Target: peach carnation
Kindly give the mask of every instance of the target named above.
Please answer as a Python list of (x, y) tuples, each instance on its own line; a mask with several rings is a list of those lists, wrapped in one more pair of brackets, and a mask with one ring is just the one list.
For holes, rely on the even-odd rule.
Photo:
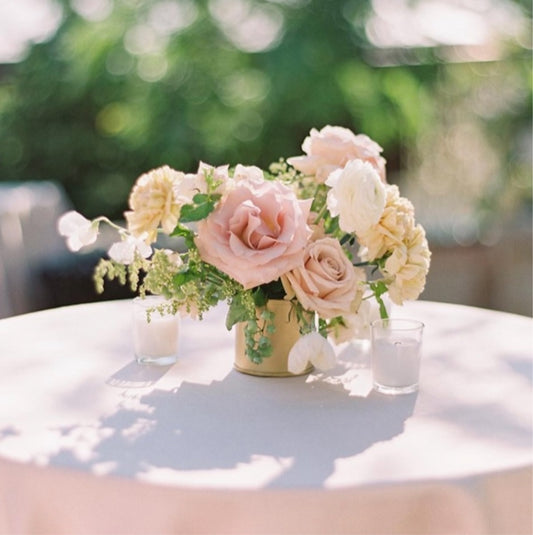
[(421, 225), (417, 225), (409, 231), (402, 246), (396, 248), (388, 259), (386, 260), (383, 272), (386, 277), (392, 278), (392, 281), (389, 285), (388, 290), (391, 301), (400, 306), (406, 300), (415, 300), (422, 292), (425, 286), (426, 278), (430, 265), (430, 253), (424, 230)]
[(406, 233), (414, 227), (414, 209), (412, 203), (405, 198), (400, 196), (398, 186), (389, 184), (386, 188), (386, 202), (385, 207), (377, 224), (370, 226), (366, 231), (356, 234), (361, 247), (359, 254), (362, 260), (369, 261), (379, 258), (403, 243)]
[(160, 225), (166, 233), (172, 232), (178, 221), (181, 206), (177, 197), (177, 185), (186, 178), (183, 173), (174, 170), (167, 166), (163, 166), (142, 175), (138, 178), (130, 194), (129, 203), (131, 210), (124, 213), (127, 222), (129, 231), (136, 237), (146, 233), (146, 241), (150, 243), (156, 241), (157, 231)]

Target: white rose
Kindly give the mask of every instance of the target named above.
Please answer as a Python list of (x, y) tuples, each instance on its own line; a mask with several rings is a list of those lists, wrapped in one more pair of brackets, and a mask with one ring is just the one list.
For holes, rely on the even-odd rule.
[(386, 188), (375, 169), (367, 162), (359, 160), (352, 160), (342, 169), (337, 170), (330, 174), (325, 184), (331, 187), (327, 197), (327, 205), (330, 212), (333, 216), (339, 215), (339, 227), (345, 232), (363, 233), (379, 222), (386, 203)]
[(91, 221), (87, 219), (79, 213), (75, 211), (69, 211), (59, 218), (57, 228), (60, 235), (66, 238), (68, 248), (72, 251), (78, 251), (84, 246), (90, 245), (96, 241), (98, 234), (98, 221)]
[(330, 369), (336, 364), (336, 356), (332, 347), (326, 339), (317, 332), (312, 332), (301, 337), (290, 350), (288, 358), (288, 370), (294, 374), (299, 374), (303, 372), (309, 361), (316, 368), (323, 371)]

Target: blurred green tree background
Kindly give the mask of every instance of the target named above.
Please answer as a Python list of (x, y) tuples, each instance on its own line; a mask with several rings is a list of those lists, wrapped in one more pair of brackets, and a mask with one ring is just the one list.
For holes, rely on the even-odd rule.
[[(388, 162), (389, 178), (421, 192), (421, 205), (434, 206), (423, 199), (436, 198), (434, 205), (447, 210), (443, 197), (452, 197), (451, 206), (466, 201), (468, 217), (475, 212), (478, 237), (502, 215), (531, 205), (530, 165), (531, 88), (530, 2), (478, 2), (478, 16), (504, 28), (498, 38), (482, 46), (426, 38), (413, 43), (386, 42), (400, 27), (383, 27), (401, 5), (410, 17), (403, 21), (403, 34), (413, 36), (423, 9), (439, 3), (377, 0), (61, 0), (62, 21), (51, 40), (32, 46), (24, 60), (3, 66), (0, 73), (0, 181), (53, 180), (62, 183), (76, 208), (88, 216), (103, 214), (118, 218), (125, 209), (130, 188), (138, 175), (163, 163), (187, 172), (196, 171), (199, 159), (214, 165), (244, 163), (266, 167), (271, 161), (301, 153), (301, 143), (311, 128), (337, 124), (368, 135), (382, 145)], [(448, 23), (433, 13), (433, 23), (441, 30)], [(504, 15), (520, 23), (506, 30)], [(437, 221), (436, 228), (447, 232), (446, 223)], [(438, 218), (438, 213), (424, 214), (420, 217)]]

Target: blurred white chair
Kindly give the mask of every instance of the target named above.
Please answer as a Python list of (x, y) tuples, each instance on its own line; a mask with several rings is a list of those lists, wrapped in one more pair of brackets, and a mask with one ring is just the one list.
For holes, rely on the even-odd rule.
[(42, 299), (41, 290), (35, 276), (35, 268), (43, 261), (66, 251), (64, 240), (57, 234), (56, 225), (58, 217), (72, 206), (62, 188), (54, 182), (41, 181), (43, 182), (0, 183), (0, 318), (37, 309)]

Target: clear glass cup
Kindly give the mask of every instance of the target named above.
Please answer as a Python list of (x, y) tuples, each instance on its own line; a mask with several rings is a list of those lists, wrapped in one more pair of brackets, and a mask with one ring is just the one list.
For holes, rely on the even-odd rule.
[[(180, 324), (180, 316), (167, 313), (162, 313), (154, 308), (165, 304), (166, 300), (160, 296), (147, 296), (143, 298), (139, 297), (133, 299), (133, 332), (134, 350), (136, 361), (141, 364), (151, 364), (163, 366), (169, 366), (176, 362), (178, 355)], [(148, 312), (150, 312), (150, 321), (148, 321)]]
[(424, 324), (418, 320), (389, 318), (374, 321), (371, 325), (372, 355), (372, 372), (374, 388), (381, 393), (390, 394), (406, 394), (418, 391), (419, 381), (421, 350)]

